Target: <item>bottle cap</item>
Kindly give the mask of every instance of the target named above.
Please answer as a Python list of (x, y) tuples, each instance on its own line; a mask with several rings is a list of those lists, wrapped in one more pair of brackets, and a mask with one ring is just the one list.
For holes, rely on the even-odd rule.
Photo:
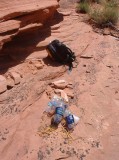
[(53, 106), (51, 102), (48, 102), (48, 106), (52, 107)]
[(73, 114), (75, 124), (77, 124), (79, 122), (80, 118), (74, 115)]

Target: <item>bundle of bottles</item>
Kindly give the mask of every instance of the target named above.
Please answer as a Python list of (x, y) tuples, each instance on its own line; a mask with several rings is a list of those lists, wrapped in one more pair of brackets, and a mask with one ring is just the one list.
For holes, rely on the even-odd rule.
[(69, 106), (68, 108), (67, 102), (66, 104), (63, 98), (56, 95), (53, 96), (53, 97), (48, 103), (47, 109), (44, 111), (49, 115), (53, 115), (52, 122), (54, 124), (58, 126), (60, 122), (64, 119), (66, 123), (66, 127), (69, 129), (73, 129), (76, 124), (77, 126), (77, 124), (79, 121), (79, 117), (76, 116), (69, 111)]

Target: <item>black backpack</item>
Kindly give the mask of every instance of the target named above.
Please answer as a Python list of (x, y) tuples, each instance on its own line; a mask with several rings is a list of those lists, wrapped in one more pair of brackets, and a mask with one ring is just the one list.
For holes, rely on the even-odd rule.
[(71, 71), (73, 66), (72, 62), (76, 60), (76, 55), (75, 57), (74, 52), (72, 52), (70, 48), (69, 48), (64, 44), (58, 40), (54, 40), (48, 44), (46, 48), (47, 52), (48, 50), (48, 55), (54, 60), (62, 64), (68, 64), (69, 66), (69, 70)]

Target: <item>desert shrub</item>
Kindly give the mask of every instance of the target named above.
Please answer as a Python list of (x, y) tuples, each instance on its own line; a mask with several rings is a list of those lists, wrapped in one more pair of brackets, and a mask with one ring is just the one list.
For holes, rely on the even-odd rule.
[(117, 8), (118, 6), (118, 0), (104, 0), (106, 1), (102, 0), (102, 2), (103, 2), (105, 6), (112, 7), (113, 7)]
[(79, 2), (84, 2), (93, 3), (94, 2), (99, 3), (101, 1), (99, 0), (79, 0)]
[(118, 21), (119, 12), (118, 11), (118, 7), (116, 3), (115, 4), (114, 0), (111, 0), (111, 1), (103, 3), (103, 5), (101, 9), (97, 10), (96, 9), (92, 10), (91, 9), (90, 15), (92, 20), (99, 25), (101, 25), (106, 24), (110, 22), (114, 24)]
[(112, 22), (114, 25), (118, 20), (119, 12), (118, 11), (118, 7), (114, 4), (111, 3), (109, 6), (109, 4), (104, 7), (104, 11), (103, 11), (105, 24), (107, 22)]
[(85, 1), (81, 1), (83, 2), (78, 3), (76, 9), (77, 12), (84, 13), (88, 13), (90, 8), (90, 6), (89, 2)]
[(96, 23), (99, 25), (102, 24), (103, 20), (103, 14), (101, 10), (99, 10), (93, 9), (95, 10), (91, 10), (90, 15), (91, 19)]

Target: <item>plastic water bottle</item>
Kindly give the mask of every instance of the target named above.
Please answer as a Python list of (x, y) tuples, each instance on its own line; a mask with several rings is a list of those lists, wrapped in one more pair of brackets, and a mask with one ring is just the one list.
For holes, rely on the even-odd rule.
[(48, 102), (48, 105), (45, 111), (45, 112), (49, 114), (53, 114), (55, 111), (56, 107), (58, 107), (59, 103), (64, 100), (62, 98), (57, 96), (58, 95), (54, 95), (52, 99), (50, 99), (52, 100)]
[(53, 123), (57, 125), (60, 123), (63, 117), (65, 111), (68, 106), (63, 102), (60, 102), (60, 104), (58, 106), (57, 108), (56, 106), (55, 113), (53, 120)]
[(80, 118), (74, 115), (68, 110), (66, 110), (64, 114), (64, 116), (66, 120), (67, 126), (69, 129), (73, 129), (76, 124), (78, 123), (79, 119)]

